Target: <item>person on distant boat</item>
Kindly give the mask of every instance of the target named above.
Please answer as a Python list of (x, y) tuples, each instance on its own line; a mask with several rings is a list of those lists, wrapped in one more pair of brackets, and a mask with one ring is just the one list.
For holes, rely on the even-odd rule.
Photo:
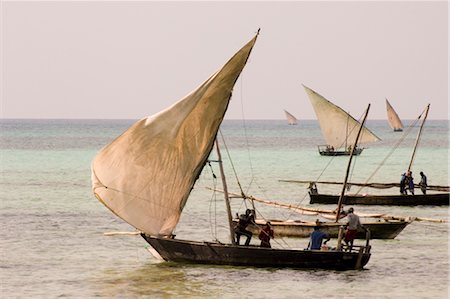
[(408, 189), (413, 196), (414, 194), (414, 183), (411, 170), (406, 173), (406, 178), (405, 183), (406, 185), (405, 192), (406, 194)]
[[(330, 239), (329, 235), (321, 231), (320, 232), (320, 227), (316, 225), (314, 228), (314, 230), (311, 234), (310, 236), (310, 240), (308, 244), (308, 249), (311, 250), (320, 250), (322, 246), (322, 241), (325, 245)], [(324, 238), (326, 240), (323, 242)]]
[(245, 214), (240, 214), (238, 223), (235, 229), (236, 239), (237, 245), (239, 245), (241, 235), (243, 235), (247, 237), (245, 244), (247, 247), (249, 244), (253, 234), (248, 230), (246, 229), (249, 224), (254, 223), (255, 223), (255, 218), (253, 210), (247, 209), (245, 213)]
[(315, 182), (310, 182), (309, 185), (308, 190), (309, 188), (309, 193), (312, 194), (318, 194), (318, 190)]
[(334, 152), (335, 148), (334, 150), (334, 146), (327, 145), (326, 148), (326, 152)]
[(425, 174), (421, 171), (420, 173), (421, 177), (421, 181), (419, 183), (420, 188), (423, 194), (426, 194), (427, 184), (427, 178)]
[(405, 189), (406, 183), (406, 173), (404, 173), (401, 175), (400, 186), (400, 193), (405, 195), (407, 194)]
[(271, 226), (271, 222), (267, 222), (263, 227), (261, 231), (260, 230), (259, 238), (261, 241), (260, 247), (271, 248), (270, 239), (272, 238), (273, 240), (274, 236), (274, 232)]
[(347, 215), (348, 222), (346, 226), (347, 228), (344, 239), (344, 241), (349, 248), (349, 251), (353, 250), (352, 249), (353, 243), (357, 233), (358, 228), (361, 228), (367, 231), (367, 230), (361, 223), (358, 215), (354, 214), (354, 210), (353, 208), (349, 208)]

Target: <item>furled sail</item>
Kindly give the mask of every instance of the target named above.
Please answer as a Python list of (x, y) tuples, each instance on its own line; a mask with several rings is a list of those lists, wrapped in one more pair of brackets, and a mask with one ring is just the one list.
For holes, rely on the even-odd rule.
[(234, 85), (245, 65), (256, 40), (257, 35), (241, 49), (218, 71), (191, 93), (170, 107), (152, 116), (140, 120), (97, 154), (92, 163), (92, 186), (95, 196), (114, 213), (139, 230), (153, 236), (170, 236), (179, 221), (181, 212), (194, 185), (203, 168), (213, 146), (217, 132), (228, 106)]
[[(354, 143), (358, 130), (359, 122), (346, 112), (339, 107), (329, 101), (322, 96), (306, 86), (304, 86), (316, 114), (323, 135), (328, 145), (332, 146), (336, 149), (341, 148)], [(365, 144), (375, 142), (381, 139), (377, 137), (377, 136), (364, 126), (358, 144)]]
[(391, 127), (394, 131), (402, 131), (404, 126), (403, 125), (399, 117), (387, 99), (386, 100), (386, 107), (387, 111), (388, 121)]
[(298, 123), (298, 122), (297, 118), (287, 111), (285, 109), (284, 111), (289, 125), (297, 125)]

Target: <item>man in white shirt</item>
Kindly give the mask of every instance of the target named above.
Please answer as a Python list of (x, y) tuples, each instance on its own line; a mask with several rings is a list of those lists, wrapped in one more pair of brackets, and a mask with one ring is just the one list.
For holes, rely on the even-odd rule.
[(353, 213), (355, 209), (351, 208), (350, 208), (347, 213), (347, 217), (348, 221), (347, 225), (347, 232), (346, 230), (344, 241), (349, 248), (349, 252), (350, 251), (352, 250), (353, 242), (356, 236), (358, 228), (363, 228), (361, 229), (367, 230), (366, 228), (361, 225), (360, 221), (359, 216)]

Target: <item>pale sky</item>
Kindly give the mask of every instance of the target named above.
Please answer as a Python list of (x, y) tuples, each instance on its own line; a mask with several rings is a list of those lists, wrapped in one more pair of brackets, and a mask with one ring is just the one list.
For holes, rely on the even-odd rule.
[(261, 32), (248, 63), (236, 85), (226, 119), (284, 119), (284, 108), (300, 119), (316, 119), (302, 84), (308, 86), (359, 119), (368, 103), (372, 104), (369, 119), (386, 119), (385, 97), (403, 120), (416, 118), (430, 102), (429, 119), (449, 119), (448, 93), (448, 2), (303, 2), (212, 2), (94, 1), (33, 2), (1, 1), (1, 118), (115, 118), (138, 119), (155, 113), (171, 105), (192, 91), (219, 68), (261, 28)]

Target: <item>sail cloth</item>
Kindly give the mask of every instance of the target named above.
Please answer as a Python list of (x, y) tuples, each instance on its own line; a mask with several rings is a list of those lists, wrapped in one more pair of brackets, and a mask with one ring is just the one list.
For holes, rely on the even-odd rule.
[(289, 125), (297, 125), (298, 123), (298, 121), (296, 117), (287, 111), (285, 109), (284, 111)]
[[(359, 126), (359, 122), (346, 112), (339, 107), (329, 101), (322, 96), (306, 86), (304, 86), (306, 92), (310, 100), (316, 114), (323, 135), (328, 145), (332, 146), (336, 149), (344, 147), (355, 143), (355, 139), (357, 135)], [(364, 126), (359, 139), (358, 144), (367, 144), (381, 140), (377, 136)]]
[(217, 132), (228, 106), (234, 85), (245, 65), (256, 40), (257, 35), (241, 49), (218, 71), (191, 93), (170, 107), (154, 115), (138, 121), (110, 144), (105, 147), (97, 154), (92, 163), (92, 186), (95, 196), (114, 213), (137, 229), (152, 236), (170, 236), (179, 221), (180, 215), (190, 193), (212, 149)]
[(386, 105), (388, 120), (389, 124), (394, 131), (402, 131), (404, 127), (398, 115), (393, 108), (387, 99), (386, 100)]

